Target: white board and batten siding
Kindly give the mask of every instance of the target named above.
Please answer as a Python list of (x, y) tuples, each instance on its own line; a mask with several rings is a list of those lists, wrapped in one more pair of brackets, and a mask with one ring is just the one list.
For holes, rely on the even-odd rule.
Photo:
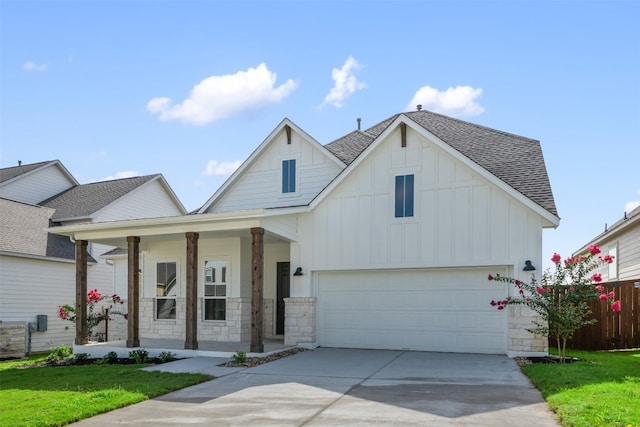
[(148, 218), (172, 216), (179, 216), (183, 213), (170, 196), (165, 188), (161, 183), (159, 179), (155, 179), (144, 184), (113, 202), (96, 213), (92, 222), (100, 222), (115, 221), (142, 218)]
[[(295, 206), (308, 204), (342, 169), (328, 154), (296, 132), (292, 132), (291, 139), (291, 144), (287, 144), (286, 136), (283, 131), (279, 136), (275, 137), (260, 155), (242, 173), (208, 210), (209, 213), (217, 212), (238, 211), (250, 209)], [(282, 194), (282, 161), (296, 159), (296, 193)]]
[(0, 197), (21, 202), (33, 204), (37, 204), (76, 185), (54, 164), (24, 175), (0, 187)]
[[(528, 259), (537, 265), (541, 256), (542, 236), (542, 218), (498, 187), (435, 145), (414, 132), (408, 131), (407, 148), (401, 149), (398, 132), (391, 133), (334, 191), (308, 214), (301, 214), (299, 218), (298, 241), (300, 262), (316, 270), (340, 270), (394, 268), (457, 267), (491, 265), (518, 265)], [(414, 217), (394, 218), (395, 176), (413, 174), (415, 178)]]

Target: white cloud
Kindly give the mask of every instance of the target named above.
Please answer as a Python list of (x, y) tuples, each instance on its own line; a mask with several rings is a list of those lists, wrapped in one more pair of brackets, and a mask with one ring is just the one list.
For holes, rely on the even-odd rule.
[(202, 174), (205, 176), (222, 176), (231, 174), (241, 165), (242, 161), (223, 162), (219, 162), (216, 160), (210, 160), (207, 164), (205, 169)]
[(23, 64), (23, 69), (26, 71), (33, 71), (44, 72), (48, 70), (49, 64), (44, 63), (42, 64), (38, 64), (32, 61), (28, 61)]
[(116, 172), (113, 176), (109, 176), (102, 179), (102, 181), (103, 181), (128, 178), (135, 177), (140, 175), (139, 172), (135, 171), (118, 171), (120, 172)]
[(640, 206), (640, 201), (630, 201), (625, 204), (625, 211), (626, 213), (630, 213), (632, 211), (636, 208)]
[(476, 101), (482, 94), (482, 88), (473, 88), (469, 86), (463, 86), (451, 87), (444, 91), (440, 91), (429, 86), (422, 86), (416, 93), (406, 108), (407, 111), (414, 111), (417, 105), (421, 104), (423, 109), (453, 116), (474, 116), (479, 115), (484, 112), (484, 108), (479, 105)]
[(147, 110), (163, 121), (176, 120), (198, 125), (204, 125), (225, 118), (240, 114), (244, 112), (258, 110), (283, 100), (297, 87), (297, 83), (290, 79), (278, 87), (274, 87), (277, 74), (269, 70), (265, 64), (261, 63), (258, 67), (253, 68), (230, 75), (211, 76), (203, 80), (192, 88), (189, 98), (178, 104), (173, 104), (171, 99), (166, 97), (156, 97), (150, 100), (147, 105)]
[(332, 78), (334, 81), (334, 86), (325, 98), (322, 105), (330, 104), (338, 108), (342, 107), (343, 101), (356, 91), (365, 88), (366, 84), (358, 81), (354, 73), (357, 70), (361, 68), (361, 65), (350, 55), (340, 69), (334, 68), (332, 71)]

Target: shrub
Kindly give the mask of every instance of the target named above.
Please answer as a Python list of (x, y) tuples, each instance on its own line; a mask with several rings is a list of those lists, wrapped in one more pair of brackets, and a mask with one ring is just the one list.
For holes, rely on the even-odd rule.
[(233, 355), (232, 356), (232, 361), (237, 364), (241, 364), (246, 362), (246, 353), (242, 351), (239, 351)]
[(161, 363), (167, 363), (172, 361), (176, 359), (175, 354), (170, 352), (162, 352), (160, 353), (159, 354), (159, 358)]
[(145, 363), (148, 359), (148, 351), (144, 349), (137, 349), (129, 352), (129, 357), (133, 359), (134, 359), (136, 364), (141, 364)]
[(45, 360), (50, 363), (60, 361), (72, 356), (72, 350), (63, 344), (59, 346), (54, 348), (53, 348), (47, 356)]
[(101, 358), (101, 363), (111, 364), (115, 364), (118, 360), (118, 356), (116, 352), (114, 351), (110, 351)]

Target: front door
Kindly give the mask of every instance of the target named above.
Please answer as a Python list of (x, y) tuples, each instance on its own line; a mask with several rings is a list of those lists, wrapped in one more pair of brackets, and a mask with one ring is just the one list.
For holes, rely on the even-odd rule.
[(276, 315), (276, 335), (284, 335), (285, 305), (284, 299), (290, 296), (290, 262), (277, 262), (277, 292)]

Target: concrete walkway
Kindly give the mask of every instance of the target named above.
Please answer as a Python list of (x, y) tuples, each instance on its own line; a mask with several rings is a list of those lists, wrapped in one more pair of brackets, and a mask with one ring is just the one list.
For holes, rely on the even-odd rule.
[(304, 352), (252, 368), (243, 369), (218, 367), (222, 359), (200, 358), (178, 361), (151, 368), (176, 372), (201, 372), (221, 376), (214, 380), (79, 422), (75, 426), (303, 426), (399, 426), (519, 426), (558, 427), (557, 422), (539, 393), (521, 372), (515, 362), (505, 356), (394, 351), (336, 349), (319, 349)]

